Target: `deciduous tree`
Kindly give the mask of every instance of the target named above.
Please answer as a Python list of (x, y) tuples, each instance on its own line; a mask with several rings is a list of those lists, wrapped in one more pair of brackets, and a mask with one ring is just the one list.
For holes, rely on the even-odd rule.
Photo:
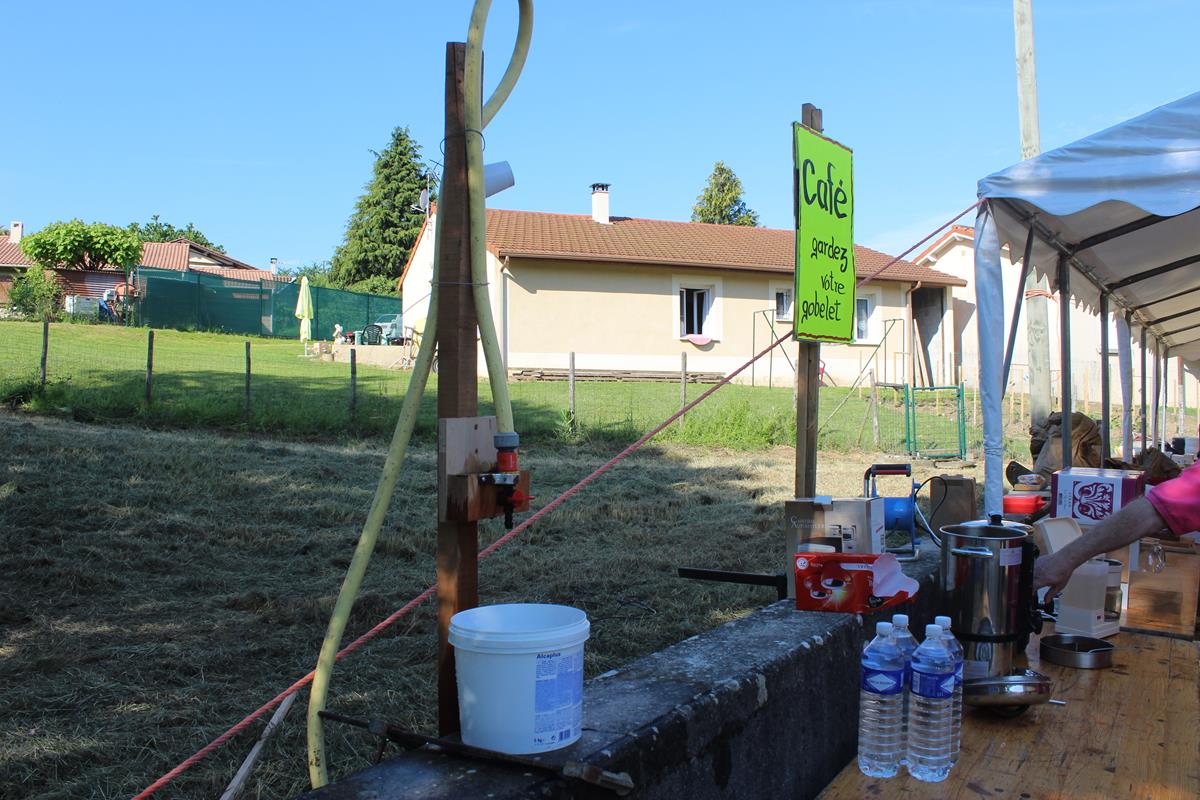
[(422, 190), (427, 187), (427, 173), (420, 158), (420, 148), (412, 139), (407, 128), (397, 128), (392, 133), (391, 143), (384, 151), (377, 153), (371, 180), (357, 202), (355, 210), (347, 225), (344, 243), (338, 247), (333, 259), (333, 279), (339, 285), (348, 286), (375, 276), (398, 278), (421, 229), (425, 214), (418, 207)]
[(750, 226), (758, 226), (758, 214), (748, 208), (742, 197), (743, 188), (740, 180), (729, 167), (719, 160), (715, 165), (705, 188), (694, 205), (691, 220), (696, 222)]
[(127, 229), (100, 223), (87, 224), (77, 220), (52, 223), (36, 233), (23, 237), (19, 245), (22, 251), (30, 260), (46, 269), (57, 268), (91, 270), (113, 267), (129, 270), (140, 262), (142, 251), (141, 241)]

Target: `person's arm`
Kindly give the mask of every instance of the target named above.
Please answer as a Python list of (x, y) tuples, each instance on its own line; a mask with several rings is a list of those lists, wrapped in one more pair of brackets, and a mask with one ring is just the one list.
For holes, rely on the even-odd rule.
[(1126, 506), (1056, 553), (1038, 558), (1034, 570), (1034, 588), (1050, 587), (1048, 595), (1052, 596), (1062, 591), (1075, 569), (1088, 560), (1098, 555), (1116, 550), (1144, 537), (1159, 534), (1165, 527), (1164, 521), (1155, 507), (1144, 496)]

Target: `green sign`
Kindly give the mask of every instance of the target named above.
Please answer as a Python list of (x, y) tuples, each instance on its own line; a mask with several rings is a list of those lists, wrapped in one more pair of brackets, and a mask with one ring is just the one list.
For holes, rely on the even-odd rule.
[(793, 314), (795, 338), (839, 342), (854, 341), (855, 275), (853, 236), (853, 206), (852, 151), (798, 123), (794, 123), (796, 238), (796, 269)]

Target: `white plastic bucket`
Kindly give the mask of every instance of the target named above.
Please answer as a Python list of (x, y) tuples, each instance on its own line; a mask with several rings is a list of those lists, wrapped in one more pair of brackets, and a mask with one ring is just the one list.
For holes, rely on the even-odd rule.
[(590, 625), (584, 612), (567, 606), (543, 604), (501, 604), (460, 611), (452, 617), (447, 639), (454, 646), (462, 741), (466, 744), (509, 754), (527, 754), (545, 752), (570, 745), (580, 738), (582, 717), (583, 645), (589, 635)]

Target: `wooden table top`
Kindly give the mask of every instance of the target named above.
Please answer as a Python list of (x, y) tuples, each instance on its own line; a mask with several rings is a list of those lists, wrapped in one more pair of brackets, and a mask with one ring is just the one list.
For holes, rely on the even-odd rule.
[(933, 784), (918, 782), (903, 771), (893, 779), (867, 778), (852, 761), (820, 795), (823, 800), (859, 800), (863, 798), (890, 798), (1050, 800), (1060, 798), (1142, 798), (1191, 800), (1200, 797), (1200, 645), (1194, 642), (1136, 633), (1121, 633), (1108, 639), (1116, 645), (1112, 669), (1082, 670), (1039, 663), (1037, 636), (1027, 650), (1029, 666), (1053, 678), (1053, 698), (1068, 701), (1065, 706), (1042, 704), (1013, 719), (1003, 719), (977, 709), (965, 708), (960, 760), (945, 782)]

